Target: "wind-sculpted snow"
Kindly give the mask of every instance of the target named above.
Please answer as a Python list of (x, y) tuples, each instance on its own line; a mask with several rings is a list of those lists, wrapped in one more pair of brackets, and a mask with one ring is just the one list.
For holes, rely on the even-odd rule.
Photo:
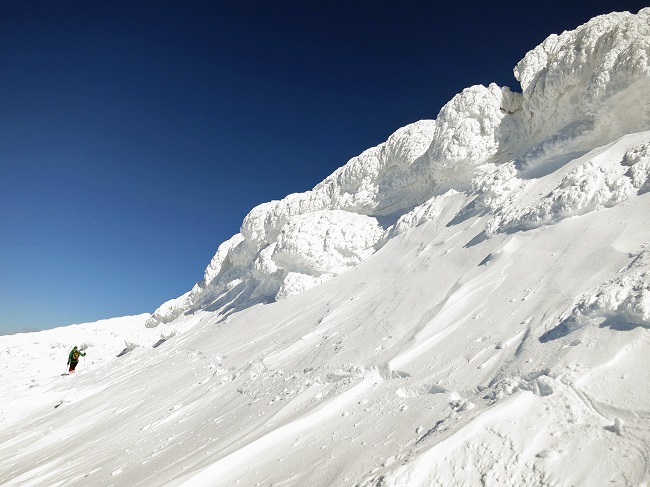
[[(485, 234), (490, 236), (498, 232), (508, 231), (525, 230), (556, 223), (563, 219), (616, 205), (626, 200), (636, 193), (646, 191), (648, 186), (650, 163), (650, 142), (639, 144), (626, 151), (621, 158), (611, 156), (627, 148), (630, 137), (621, 140), (607, 149), (600, 149), (574, 161), (578, 165), (565, 175), (553, 189), (532, 202), (529, 197), (523, 205), (515, 198), (506, 199), (513, 189), (525, 184), (515, 177), (506, 180), (509, 184), (504, 188), (503, 179), (498, 176), (507, 170), (508, 166), (500, 166), (492, 169), (493, 178), (480, 180), (486, 184), (478, 192), (485, 205), (494, 211), (495, 217), (486, 225)], [(637, 137), (650, 140), (650, 133), (641, 133)]]
[(485, 162), (497, 153), (500, 143), (500, 130), (507, 115), (507, 110), (503, 108), (505, 94), (497, 85), (492, 84), (487, 88), (480, 86), (474, 86), (466, 89), (443, 107), (438, 117), (435, 135), (427, 154), (427, 165), (432, 174), (431, 183), (437, 187), (465, 189), (472, 179), (474, 167)]
[(650, 251), (644, 249), (622, 270), (613, 278), (599, 286), (595, 289), (584, 294), (559, 325), (542, 336), (542, 340), (546, 341), (562, 337), (592, 323), (602, 322), (616, 329), (629, 329), (639, 325), (650, 329)]
[(440, 218), (445, 209), (447, 198), (452, 197), (459, 193), (454, 190), (450, 190), (443, 195), (438, 195), (431, 198), (422, 204), (416, 207), (409, 212), (401, 216), (395, 224), (391, 226), (385, 234), (385, 238), (389, 239), (394, 237), (426, 222), (434, 221)]
[(638, 189), (640, 193), (646, 192), (650, 190), (650, 142), (635, 147), (631, 149), (626, 153), (622, 163), (624, 165), (630, 167), (626, 174), (630, 179), (632, 186)]
[[(650, 96), (650, 9), (643, 9), (636, 16), (626, 12), (597, 17), (573, 31), (550, 36), (540, 45), (528, 53), (515, 69), (515, 75), (520, 82), (524, 94), (521, 107), (525, 133), (530, 142), (542, 141), (558, 132), (567, 132), (567, 128), (573, 127), (573, 138), (586, 137), (572, 142), (590, 145), (595, 134), (608, 141), (639, 129), (639, 125), (648, 123)], [(626, 116), (620, 116), (623, 110)]]
[[(386, 142), (355, 157), (312, 190), (258, 206), (247, 215), (238, 234), (221, 244), (200, 281), (184, 295), (161, 306), (154, 314), (0, 338), (0, 484), (6, 487), (76, 485), (223, 487), (237, 485), (357, 487), (650, 485), (650, 382), (647, 377), (650, 336), (650, 122), (647, 111), (648, 8), (637, 15), (617, 14), (596, 18), (575, 31), (552, 37), (527, 55), (517, 69), (525, 91), (521, 95), (493, 85), (466, 89), (443, 108), (435, 121), (416, 122), (395, 132)], [(88, 352), (74, 374), (61, 377), (70, 348), (74, 343)]]
[[(625, 135), (650, 130), (650, 8), (636, 14), (618, 13), (598, 17), (572, 31), (550, 36), (518, 63), (513, 72), (521, 84), (521, 93), (494, 84), (466, 88), (441, 109), (436, 119), (416, 122), (394, 132), (387, 141), (353, 158), (311, 190), (257, 206), (245, 217), (239, 234), (220, 246), (202, 279), (190, 292), (163, 305), (153, 314), (148, 326), (171, 321), (190, 311), (224, 309), (233, 310), (296, 295), (350, 269), (398, 235), (415, 226), (438, 219), (450, 195), (465, 195), (467, 203), (450, 224), (456, 224), (478, 213), (491, 216), (473, 244), (501, 232), (514, 232), (557, 223), (567, 218), (616, 205), (636, 193), (648, 191), (648, 138), (638, 141), (634, 148), (621, 141), (622, 152), (618, 161), (604, 161), (584, 154), (618, 140)], [(529, 196), (526, 190), (534, 180), (547, 181), (548, 192)], [(559, 180), (554, 175), (568, 164), (573, 169)]]
[(273, 262), (287, 271), (299, 276), (287, 275), (276, 296), (279, 298), (295, 294), (314, 285), (303, 286), (293, 281), (300, 280), (300, 275), (313, 276), (323, 283), (326, 278), (338, 275), (372, 254), (372, 247), (383, 233), (375, 218), (339, 210), (321, 211), (295, 217), (285, 224), (277, 240), (271, 258)]
[[(154, 327), (158, 324), (172, 321), (180, 316), (198, 302), (201, 302), (201, 297), (205, 293), (207, 286), (219, 276), (223, 277), (232, 266), (230, 259), (234, 249), (244, 241), (241, 235), (237, 234), (227, 241), (221, 244), (205, 271), (203, 280), (197, 283), (191, 290), (179, 297), (168, 301), (164, 303), (155, 311), (147, 322), (147, 327)], [(228, 286), (227, 280), (223, 285)]]

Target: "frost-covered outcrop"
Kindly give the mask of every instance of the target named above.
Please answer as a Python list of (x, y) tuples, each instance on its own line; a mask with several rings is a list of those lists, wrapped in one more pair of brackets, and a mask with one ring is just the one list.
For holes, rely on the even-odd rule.
[(397, 130), (387, 141), (353, 158), (310, 191), (260, 205), (245, 216), (240, 233), (221, 245), (201, 280), (190, 292), (161, 306), (151, 317), (148, 326), (171, 321), (184, 313), (200, 309), (232, 309), (258, 302), (267, 302), (292, 296), (332, 278), (361, 262), (389, 240), (412, 227), (441, 217), (447, 195), (465, 194), (468, 203), (456, 220), (479, 211), (492, 215), (483, 234), (483, 239), (502, 231), (514, 231), (554, 223), (561, 219), (616, 204), (637, 192), (649, 190), (648, 139), (613, 161), (602, 161), (595, 157), (584, 160), (545, 195), (534, 198), (520, 199), (530, 179), (543, 177), (589, 150), (612, 143), (624, 135), (650, 129), (650, 9), (642, 9), (638, 14), (618, 13), (597, 17), (575, 30), (550, 36), (515, 66), (514, 75), (521, 84), (521, 94), (493, 84), (467, 88), (445, 105), (435, 120), (422, 120)]
[[(617, 205), (635, 194), (645, 192), (650, 185), (650, 141), (635, 145), (623, 153), (628, 144), (628, 138), (623, 138), (616, 142), (576, 160), (577, 165), (571, 170), (547, 193), (535, 198), (514, 198), (512, 189), (526, 183), (515, 176), (506, 179), (509, 186), (503, 186), (497, 175), (507, 170), (508, 164), (491, 169), (495, 179), (488, 180), (484, 191), (480, 193), (481, 200), (486, 200), (485, 206), (491, 207), (495, 216), (487, 223), (485, 231), (487, 237), (499, 232), (510, 232), (520, 230), (527, 230), (556, 223), (566, 218)], [(622, 152), (621, 158), (612, 158), (611, 153)], [(485, 197), (497, 193), (496, 202)], [(650, 133), (638, 136), (650, 140)]]
[(650, 9), (643, 9), (636, 16), (626, 12), (599, 16), (573, 31), (552, 35), (525, 56), (515, 68), (515, 75), (521, 84), (523, 95), (521, 107), (522, 127), (528, 142), (552, 145), (575, 145), (581, 147), (592, 147), (593, 140), (609, 141), (648, 125), (650, 113)]

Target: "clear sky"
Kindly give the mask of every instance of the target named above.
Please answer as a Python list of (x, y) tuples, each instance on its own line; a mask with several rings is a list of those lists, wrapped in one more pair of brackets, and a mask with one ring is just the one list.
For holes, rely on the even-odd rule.
[(201, 276), (219, 244), (239, 231), (242, 219), (255, 205), (309, 189), (361, 151), (384, 141), (397, 128), (420, 119), (433, 118), (449, 99), (470, 85), (495, 83), (520, 89), (511, 72), (517, 62), (548, 35), (572, 29), (596, 15), (617, 10), (639, 11), (645, 1), (379, 1), (280, 1), (148, 2), (40, 1), (0, 1), (0, 335), (152, 311), (162, 303), (187, 291)]

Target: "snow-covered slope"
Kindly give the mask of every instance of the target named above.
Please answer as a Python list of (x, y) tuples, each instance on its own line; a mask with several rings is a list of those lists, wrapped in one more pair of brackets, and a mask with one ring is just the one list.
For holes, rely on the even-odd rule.
[[(355, 157), (312, 190), (258, 206), (245, 217), (240, 233), (221, 245), (201, 280), (189, 293), (160, 307), (147, 326), (171, 321), (182, 314), (200, 309), (239, 309), (253, 302), (267, 302), (295, 295), (353, 267), (395, 235), (394, 223), (401, 217), (398, 231), (427, 218), (432, 200), (450, 190), (477, 192), (480, 202), (489, 198), (492, 210), (498, 209), (506, 192), (523, 185), (524, 181), (557, 169), (572, 156), (613, 141), (626, 134), (650, 128), (650, 41), (649, 10), (637, 14), (619, 13), (599, 17), (571, 32), (551, 36), (525, 56), (515, 69), (515, 76), (521, 82), (522, 94), (494, 85), (469, 87), (444, 106), (435, 121), (421, 121), (396, 131), (386, 142)], [(501, 185), (496, 188), (484, 175), (488, 169), (495, 169), (487, 178), (498, 178)], [(476, 187), (476, 177), (483, 185)]]
[[(633, 15), (622, 12), (596, 18), (574, 31), (552, 36), (526, 55), (514, 70), (523, 93), (492, 85), (470, 87), (449, 102), (434, 121), (421, 121), (396, 131), (385, 143), (354, 158), (310, 191), (256, 207), (244, 220), (240, 233), (221, 245), (201, 280), (190, 292), (160, 307), (153, 315), (0, 338), (3, 396), (11, 399), (0, 403), (0, 484), (11, 486), (104, 485), (236, 485), (353, 486), (510, 485), (645, 485), (650, 483), (650, 386), (646, 369), (650, 340), (650, 67), (650, 8)], [(74, 376), (60, 377), (68, 352), (61, 345), (85, 345), (88, 360)]]

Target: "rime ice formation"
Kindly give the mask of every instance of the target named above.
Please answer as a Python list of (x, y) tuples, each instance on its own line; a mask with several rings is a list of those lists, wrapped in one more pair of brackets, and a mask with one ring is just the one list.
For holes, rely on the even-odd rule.
[[(595, 150), (571, 162), (569, 167), (574, 167), (546, 193), (533, 199), (528, 194), (526, 204), (518, 203), (521, 195), (513, 195), (511, 187), (503, 188), (504, 181), (519, 188), (522, 182), (516, 178), (504, 178), (500, 175), (513, 169), (510, 165), (504, 165), (487, 169), (494, 175), (487, 185), (498, 188), (496, 192), (500, 197), (491, 196), (495, 191), (480, 190), (481, 199), (485, 199), (489, 195), (488, 201), (485, 205), (493, 211), (494, 217), (486, 226), (485, 234), (489, 236), (499, 231), (515, 231), (519, 229), (529, 229), (556, 223), (562, 219), (616, 205), (639, 193), (646, 192), (649, 182), (650, 146), (647, 142), (629, 147), (631, 137), (623, 137), (616, 142)], [(485, 177), (478, 177), (478, 181), (485, 184)], [(509, 199), (503, 196), (510, 195)]]
[(525, 135), (533, 141), (542, 141), (556, 134), (563, 143), (593, 148), (593, 139), (610, 141), (648, 124), (650, 87), (648, 83), (650, 46), (648, 40), (650, 33), (647, 8), (635, 16), (624, 12), (597, 17), (574, 31), (549, 36), (542, 44), (528, 53), (515, 69), (515, 75), (521, 83), (523, 92), (522, 115), (526, 122), (523, 126)]
[(528, 179), (538, 177), (567, 162), (565, 154), (578, 153), (615, 141), (625, 134), (650, 129), (650, 10), (645, 9), (636, 14), (618, 13), (597, 17), (573, 31), (550, 36), (516, 65), (514, 72), (521, 85), (521, 94), (495, 85), (474, 86), (464, 90), (443, 107), (435, 121), (419, 121), (396, 131), (386, 142), (355, 157), (310, 191), (257, 206), (245, 217), (240, 233), (220, 246), (203, 279), (190, 292), (161, 306), (153, 315), (147, 326), (172, 321), (187, 312), (228, 307), (235, 309), (248, 303), (267, 302), (295, 295), (353, 267), (398, 234), (436, 216), (436, 200), (449, 191), (466, 192), (475, 196), (474, 209), (493, 212), (496, 220), (488, 224), (485, 234), (543, 225), (625, 200), (633, 190), (647, 187), (647, 146), (634, 149), (640, 152), (614, 164), (590, 160), (565, 177), (553, 191), (535, 204), (523, 207), (508, 199), (513, 192), (525, 186)]
[[(650, 131), (648, 112), (648, 61), (650, 10), (597, 17), (574, 31), (550, 37), (515, 68), (523, 93), (492, 85), (471, 87), (449, 102), (434, 121), (420, 121), (396, 131), (386, 142), (355, 157), (312, 190), (258, 206), (247, 215), (239, 233), (220, 246), (200, 282), (182, 296), (161, 306), (155, 313), (0, 338), (0, 484), (9, 487), (77, 485), (221, 487), (244, 486), (328, 487), (539, 486), (650, 485), (650, 382), (647, 377), (650, 342)], [(60, 377), (71, 345), (81, 345), (88, 353), (73, 376)]]

